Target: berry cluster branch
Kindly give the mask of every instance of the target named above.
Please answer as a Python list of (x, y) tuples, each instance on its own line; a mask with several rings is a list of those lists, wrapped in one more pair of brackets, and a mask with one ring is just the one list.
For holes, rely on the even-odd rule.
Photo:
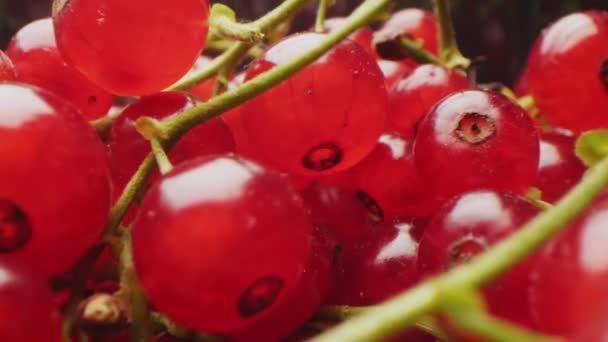
[(441, 64), (451, 68), (465, 69), (469, 67), (472, 62), (462, 54), (457, 43), (455, 32), (451, 18), (451, 14), (449, 0), (433, 0), (435, 14), (439, 22), (440, 34), (440, 58)]
[(608, 184), (608, 158), (605, 158), (589, 171), (585, 178), (552, 208), (543, 212), (507, 239), (467, 263), (456, 268), (445, 274), (432, 278), (380, 305), (372, 308), (313, 339), (314, 342), (345, 341), (362, 341), (379, 340), (398, 333), (415, 322), (418, 317), (435, 312), (440, 309), (446, 294), (465, 291), (483, 286), (520, 262), (561, 231), (590, 205)]
[(315, 31), (319, 33), (326, 33), (325, 22), (327, 16), (327, 12), (329, 7), (334, 5), (335, 4), (335, 0), (319, 0), (319, 3), (316, 18), (315, 27)]
[[(175, 84), (167, 89), (171, 91), (187, 90), (212, 77), (218, 73), (225, 65), (234, 64), (244, 56), (253, 45), (243, 42), (235, 42), (232, 46), (219, 56), (208, 65), (197, 72), (179, 81)], [(276, 27), (290, 18), (312, 0), (286, 0), (270, 12), (257, 20), (249, 24), (252, 27), (256, 28), (263, 33)]]

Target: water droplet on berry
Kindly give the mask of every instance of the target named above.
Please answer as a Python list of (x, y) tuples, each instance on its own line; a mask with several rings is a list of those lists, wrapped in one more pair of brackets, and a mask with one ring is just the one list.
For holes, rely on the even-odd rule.
[(601, 66), (599, 76), (601, 81), (606, 88), (607, 90), (608, 88), (608, 58), (606, 58), (603, 62)]
[(259, 279), (243, 292), (243, 294), (238, 298), (237, 305), (238, 310), (241, 316), (245, 318), (248, 318), (255, 315), (268, 308), (276, 301), (284, 285), (284, 281), (275, 276), (267, 276)]
[(0, 253), (9, 253), (21, 249), (32, 238), (32, 230), (28, 219), (24, 212), (11, 201), (0, 199)]
[(360, 202), (368, 209), (372, 216), (371, 219), (376, 222), (381, 222), (384, 218), (384, 211), (375, 199), (370, 196), (370, 195), (363, 191), (359, 190), (356, 195)]
[(493, 120), (486, 115), (475, 113), (465, 113), (461, 118), (456, 129), (457, 136), (462, 140), (471, 144), (478, 144), (482, 143), (492, 136), (496, 131), (496, 126)]
[(332, 168), (338, 164), (342, 161), (343, 155), (342, 150), (336, 144), (332, 143), (326, 143), (317, 146), (311, 149), (304, 157), (302, 163), (305, 168), (317, 171), (323, 171)]
[(469, 235), (454, 243), (450, 248), (448, 254), (447, 266), (450, 269), (457, 266), (467, 262), (473, 258), (476, 255), (485, 251), (488, 245), (483, 239), (479, 238)]

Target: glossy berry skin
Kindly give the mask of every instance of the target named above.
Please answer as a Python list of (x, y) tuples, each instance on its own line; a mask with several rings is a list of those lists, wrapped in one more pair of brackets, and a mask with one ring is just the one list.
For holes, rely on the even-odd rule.
[(57, 342), (61, 341), (61, 326), (58, 307), (56, 307), (53, 296), (44, 279), (39, 278), (30, 273), (24, 265), (8, 263), (3, 261), (0, 265), (0, 340), (5, 341), (35, 342), (42, 341)]
[[(419, 248), (418, 265), (420, 273), (425, 276), (445, 272), (489, 248), (514, 232), (538, 213), (538, 209), (525, 200), (513, 195), (488, 191), (477, 191), (468, 193), (454, 199), (442, 206), (431, 218), (423, 233)], [(501, 317), (530, 326), (532, 321), (529, 301), (527, 295), (531, 281), (529, 273), (532, 261), (527, 261), (507, 273), (484, 290), (485, 296), (491, 312)]]
[(106, 221), (110, 204), (110, 184), (108, 163), (105, 150), (96, 133), (72, 105), (49, 93), (33, 88), (5, 83), (0, 85), (0, 159), (4, 160), (0, 171), (0, 260), (21, 262), (42, 276), (56, 275), (65, 271), (97, 240)]
[(53, 4), (53, 18), (59, 50), (69, 64), (77, 69), (102, 88), (117, 95), (148, 95), (162, 90), (178, 80), (191, 68), (205, 45), (208, 30), (209, 0), (184, 0), (174, 3), (161, 0), (136, 1), (110, 0), (55, 0)]
[(381, 217), (394, 217), (398, 215), (421, 216), (428, 216), (434, 208), (434, 204), (432, 198), (417, 174), (413, 152), (413, 139), (404, 137), (395, 133), (385, 133), (380, 137), (374, 150), (360, 163), (352, 169), (355, 187), (358, 192), (362, 192), (369, 197), (369, 202), (373, 203), (377, 211), (381, 212)]
[(316, 224), (313, 229), (312, 251), (305, 270), (303, 274), (291, 296), (284, 301), (268, 315), (251, 326), (229, 335), (232, 340), (238, 341), (255, 342), (277, 341), (291, 334), (304, 324), (318, 310), (325, 299), (329, 287), (334, 255), (339, 246), (330, 229)]
[(398, 62), (390, 60), (381, 59), (378, 60), (378, 64), (384, 75), (387, 88), (389, 91), (389, 96), (392, 89), (397, 82), (408, 75), (412, 72), (414, 68)]
[(581, 161), (575, 154), (575, 150), (576, 136), (566, 132), (555, 131), (542, 133), (540, 137), (540, 153), (538, 177), (535, 186), (541, 190), (543, 200), (553, 203), (557, 201), (581, 179), (586, 169), (585, 165)]
[(88, 120), (96, 119), (107, 114), (113, 103), (113, 95), (100, 88), (87, 79), (75, 69), (67, 65), (58, 51), (51, 17), (32, 22), (17, 32), (10, 42), (6, 52), (13, 62), (17, 76), (17, 81), (38, 86), (63, 98), (75, 105)]
[(413, 136), (416, 124), (421, 120), (424, 115), (432, 109), (434, 105), (447, 96), (455, 92), (473, 88), (475, 86), (463, 75), (457, 71), (441, 66), (428, 64), (416, 67), (408, 76), (398, 81), (389, 93), (390, 106), (389, 117), (389, 125), (402, 134), (406, 135)]
[[(607, 236), (605, 227), (608, 221), (608, 197), (605, 193), (592, 206), (586, 213), (573, 223), (559, 236), (541, 251), (538, 264), (533, 270), (535, 280), (530, 293), (534, 304), (535, 314), (540, 330), (548, 333), (566, 336), (579, 332), (605, 312), (608, 302), (608, 262), (605, 251)], [(554, 300), (559, 297), (559, 301)]]
[(532, 48), (524, 76), (529, 94), (533, 95), (538, 107), (552, 125), (565, 128), (575, 132), (608, 127), (608, 12), (595, 11), (573, 13), (560, 19), (545, 29)]
[[(163, 119), (179, 113), (193, 107), (195, 104), (191, 97), (182, 93), (174, 92), (164, 92), (145, 97), (125, 108), (113, 125), (110, 142), (112, 173), (115, 186), (118, 190), (123, 188), (151, 150), (150, 143), (138, 133), (135, 126), (136, 120), (142, 116), (148, 116), (157, 119)], [(174, 164), (199, 156), (228, 153), (234, 151), (235, 145), (231, 132), (221, 118), (214, 118), (196, 127), (187, 133), (169, 152), (169, 157)]]
[[(430, 12), (416, 8), (408, 8), (395, 12), (385, 23), (377, 33), (378, 36), (394, 36), (398, 35), (403, 37), (422, 42), (422, 47), (436, 56), (439, 50), (438, 31), (438, 24), (434, 15)], [(401, 61), (410, 66), (414, 66), (418, 64), (410, 59), (406, 59)]]
[(1, 50), (0, 51), (0, 81), (11, 81), (15, 80), (16, 75), (15, 74), (14, 66), (9, 57)]
[(417, 170), (421, 178), (437, 196), (453, 196), (472, 190), (483, 188), (509, 192), (522, 193), (536, 181), (539, 157), (539, 140), (537, 131), (530, 117), (522, 108), (501, 94), (486, 91), (470, 90), (451, 95), (440, 102), (428, 113), (418, 126), (414, 151)]
[[(188, 91), (192, 95), (199, 100), (204, 101), (209, 100), (213, 95), (216, 79), (215, 77), (214, 77), (199, 84)], [(190, 71), (185, 77), (202, 69), (208, 65), (212, 61), (209, 57), (203, 56), (199, 56)]]
[[(276, 87), (244, 104), (241, 109), (241, 118), (250, 143), (256, 150), (262, 161), (275, 165), (282, 171), (294, 174), (313, 175), (335, 173), (353, 166), (371, 151), (384, 126), (388, 105), (384, 78), (375, 60), (361, 46), (347, 39), (335, 47), (327, 54)], [(246, 79), (251, 79), (277, 65), (283, 64), (322, 42), (326, 36), (322, 34), (306, 33), (287, 38), (271, 48), (249, 68)]]
[(301, 201), (284, 177), (249, 161), (228, 155), (195, 159), (178, 166), (152, 187), (143, 202), (133, 230), (133, 252), (137, 274), (144, 290), (152, 304), (180, 325), (201, 331), (224, 334), (251, 327), (279, 307), (296, 289), (310, 257), (312, 227)]
[(337, 270), (331, 290), (332, 296), (332, 304), (357, 306), (378, 304), (415, 284), (419, 280), (417, 266), (418, 241), (415, 237), (414, 231), (417, 227), (410, 221), (401, 221), (396, 223), (388, 223), (377, 226), (368, 226), (366, 234), (361, 235), (355, 242), (345, 245), (343, 252), (339, 257), (341, 267)]
[[(349, 36), (349, 39), (357, 43), (362, 47), (372, 56), (377, 56), (373, 46), (373, 32), (369, 26), (363, 26)], [(324, 24), (327, 32), (330, 33), (336, 30), (342, 26), (345, 22), (345, 18), (338, 17), (326, 19)]]

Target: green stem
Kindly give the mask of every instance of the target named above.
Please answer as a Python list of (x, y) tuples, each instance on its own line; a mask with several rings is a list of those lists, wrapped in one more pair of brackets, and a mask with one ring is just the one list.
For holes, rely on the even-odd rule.
[(477, 288), (483, 286), (526, 258), (543, 244), (561, 231), (589, 206), (608, 184), (608, 158), (605, 158), (587, 173), (584, 179), (551, 209), (544, 211), (511, 236), (481, 255), (443, 275), (427, 280), (412, 289), (397, 296), (387, 302), (351, 319), (312, 340), (317, 342), (342, 341), (362, 341), (379, 340), (397, 333), (415, 322), (418, 317), (436, 311), (441, 303), (443, 294), (447, 291), (459, 291), (464, 288)]
[(450, 322), (459, 328), (469, 333), (484, 340), (498, 342), (510, 342), (514, 341), (523, 342), (556, 342), (561, 340), (554, 337), (545, 336), (514, 325), (510, 323), (491, 316), (487, 312), (473, 309), (469, 310), (463, 308), (448, 315)]
[(318, 0), (319, 2), (317, 12), (315, 27), (315, 31), (319, 33), (324, 33), (326, 32), (325, 23), (326, 18), (328, 9), (331, 4), (331, 0)]
[(255, 44), (260, 42), (265, 37), (257, 25), (240, 23), (236, 19), (236, 15), (230, 7), (222, 4), (214, 4), (211, 9), (209, 25), (211, 32), (220, 37), (240, 41), (249, 44)]
[(112, 126), (117, 116), (106, 116), (89, 122), (94, 129), (95, 129), (98, 134), (100, 138), (104, 142), (108, 140), (110, 135)]
[[(231, 91), (213, 98), (207, 102), (172, 118), (172, 119), (162, 122), (162, 132), (169, 137), (163, 144), (168, 151), (180, 137), (196, 125), (237, 106), (277, 85), (311, 63), (377, 15), (393, 0), (366, 0), (346, 21), (344, 25), (326, 38), (322, 43), (305, 54), (285, 64), (276, 67), (247, 82)], [(105, 228), (104, 235), (112, 235), (132, 203), (154, 169), (156, 163), (153, 155), (149, 154), (128, 183), (111, 212), (109, 220)], [(259, 26), (270, 25), (280, 17), (276, 9), (259, 20)], [(287, 0), (277, 8), (289, 9), (298, 8), (307, 2), (303, 0)]]
[(404, 37), (401, 37), (399, 42), (401, 47), (404, 51), (407, 56), (411, 58), (415, 61), (422, 64), (439, 64), (440, 62), (438, 58), (430, 52), (428, 50), (424, 49), (421, 43)]
[[(223, 52), (222, 53), (230, 49), (234, 44), (234, 42), (226, 40), (210, 40), (206, 42), (205, 51)], [(246, 54), (249, 59), (255, 59), (262, 55), (264, 51), (261, 47), (257, 46), (252, 46)]]
[(439, 22), (440, 30), (440, 58), (441, 64), (451, 68), (456, 68), (465, 69), (469, 67), (471, 63), (470, 60), (463, 56), (458, 46), (452, 21), (450, 9), (449, 0), (433, 0), (435, 14)]
[(152, 152), (154, 155), (158, 166), (160, 171), (163, 175), (169, 172), (174, 168), (164, 149), (162, 145), (156, 137), (152, 137), (152, 139), (150, 140)]
[[(219, 72), (222, 67), (227, 64), (234, 64), (246, 54), (251, 45), (241, 42), (237, 42), (232, 47), (212, 61), (207, 67), (200, 70), (179, 81), (175, 84), (166, 90), (172, 91), (187, 90), (212, 77)], [(265, 32), (274, 28), (292, 16), (311, 0), (287, 0), (268, 13), (251, 24), (259, 28), (260, 32)]]

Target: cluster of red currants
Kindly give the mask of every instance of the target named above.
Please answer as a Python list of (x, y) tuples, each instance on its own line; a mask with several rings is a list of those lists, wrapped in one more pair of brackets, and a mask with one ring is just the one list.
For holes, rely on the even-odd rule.
[[(123, 222), (131, 232), (136, 275), (153, 308), (187, 329), (226, 336), (237, 341), (274, 341), (292, 335), (324, 305), (368, 306), (380, 303), (428, 277), (462, 264), (520, 228), (541, 210), (525, 195), (532, 186), (541, 190), (545, 201), (554, 203), (582, 178), (586, 168), (573, 153), (577, 135), (586, 130), (608, 127), (608, 13), (596, 11), (571, 14), (552, 24), (537, 38), (516, 93), (533, 96), (542, 124), (513, 98), (478, 86), (461, 71), (439, 64), (419, 64), (408, 56), (384, 60), (373, 37), (401, 37), (416, 42), (431, 55), (439, 55), (438, 24), (433, 14), (416, 8), (398, 11), (375, 33), (366, 26), (281, 84), (230, 111), (193, 128), (167, 154), (176, 167), (166, 175), (154, 174)], [(152, 147), (137, 131), (136, 120), (144, 116), (161, 120), (171, 118), (212, 97), (215, 80), (207, 81), (186, 93), (163, 90), (185, 75), (205, 67), (211, 60), (200, 56), (208, 34), (209, 1), (185, 0), (167, 7), (166, 1), (149, 0), (144, 7), (153, 10), (143, 16), (141, 2), (117, 0), (55, 0), (52, 18), (35, 21), (18, 31), (0, 58), (0, 290), (0, 341), (59, 341), (61, 298), (47, 287), (47, 282), (64, 274), (98, 241), (111, 209)], [(605, 312), (608, 308), (608, 235), (603, 226), (608, 220), (608, 197), (604, 196), (562, 236), (483, 290), (491, 313), (535, 330), (584, 342), (608, 337)], [(231, 82), (234, 88), (320, 45), (328, 34), (307, 32), (289, 36), (270, 47)], [(88, 121), (104, 117), (117, 111), (108, 140), (103, 142)], [(140, 97), (124, 107), (113, 107), (115, 96)], [(329, 32), (340, 27), (343, 21), (337, 17), (324, 23)], [(403, 335), (404, 340), (434, 340), (428, 336)]]

